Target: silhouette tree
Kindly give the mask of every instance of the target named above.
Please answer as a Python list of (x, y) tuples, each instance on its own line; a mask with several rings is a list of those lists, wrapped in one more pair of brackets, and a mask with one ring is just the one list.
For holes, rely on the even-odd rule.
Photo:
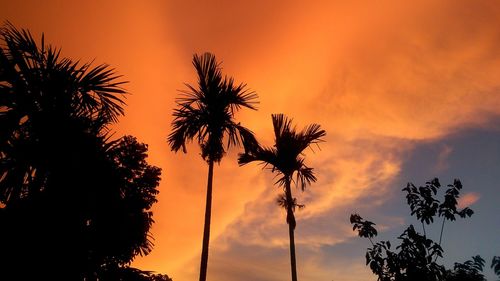
[(60, 50), (45, 46), (43, 34), (41, 47), (39, 48), (29, 32), (25, 30), (18, 31), (12, 24), (8, 23), (0, 32), (5, 45), (1, 47), (0, 58), (0, 121), (2, 125), (0, 136), (0, 148), (2, 152), (2, 166), (4, 173), (0, 189), (0, 199), (5, 205), (14, 202), (29, 194), (34, 195), (42, 190), (46, 165), (31, 166), (29, 162), (43, 163), (44, 159), (50, 159), (52, 151), (62, 147), (71, 149), (70, 144), (65, 141), (66, 132), (85, 133), (100, 135), (104, 132), (108, 124), (115, 121), (123, 112), (121, 95), (126, 92), (119, 87), (124, 83), (116, 81), (117, 76), (105, 64), (92, 68), (88, 63), (80, 66), (69, 59), (59, 57)]
[[(485, 265), (485, 260), (481, 256), (477, 255), (472, 257), (472, 260), (468, 260), (463, 263), (455, 263), (453, 270), (448, 270), (445, 281), (484, 281), (486, 280), (482, 272)], [(492, 259), (491, 267), (499, 279), (500, 281), (500, 257), (495, 255)]]
[[(472, 216), (473, 211), (467, 207), (461, 210), (457, 209), (458, 200), (462, 186), (461, 182), (456, 178), (445, 192), (443, 202), (439, 201), (436, 196), (441, 186), (440, 181), (436, 178), (417, 188), (414, 184), (410, 183), (402, 190), (406, 192), (406, 199), (411, 211), (411, 215), (416, 217), (421, 222), (423, 234), (419, 233), (411, 224), (398, 238), (402, 243), (395, 248), (400, 252), (391, 251), (391, 243), (387, 241), (373, 242), (372, 238), (378, 235), (373, 222), (367, 221), (357, 214), (350, 215), (350, 221), (353, 226), (353, 230), (358, 230), (358, 236), (368, 238), (373, 246), (366, 251), (366, 263), (380, 281), (408, 281), (427, 280), (432, 281), (445, 280), (463, 280), (452, 278), (467, 276), (475, 280), (481, 280), (477, 274), (478, 264), (476, 258), (474, 263), (470, 262), (463, 266), (456, 264), (454, 273), (447, 272), (444, 267), (436, 262), (438, 257), (443, 257), (443, 250), (441, 245), (444, 222), (442, 223), (439, 243), (436, 243), (426, 235), (425, 225), (433, 223), (436, 216), (441, 217), (445, 220), (454, 221), (457, 216), (463, 218)], [(485, 264), (483, 259), (480, 269)]]
[(186, 153), (186, 143), (196, 140), (201, 148), (201, 156), (209, 165), (208, 174), (205, 217), (200, 272), (200, 281), (205, 281), (207, 272), (211, 214), (213, 173), (214, 163), (219, 163), (226, 152), (224, 142), (227, 138), (227, 147), (243, 145), (246, 151), (255, 146), (256, 142), (252, 132), (234, 121), (234, 115), (240, 108), (244, 107), (255, 110), (257, 94), (248, 91), (245, 84), (235, 85), (233, 79), (222, 75), (221, 68), (213, 54), (205, 53), (201, 56), (193, 55), (193, 63), (198, 75), (198, 87), (186, 84), (188, 90), (182, 91), (183, 95), (177, 99), (178, 108), (175, 109), (173, 114), (174, 118), (172, 125), (173, 129), (168, 138), (171, 149), (176, 152), (181, 150)]
[(0, 258), (0, 280), (48, 280), (52, 279), (95, 280), (106, 266), (126, 266), (137, 254), (147, 254), (152, 246), (149, 230), (153, 221), (150, 209), (155, 200), (161, 169), (146, 164), (147, 146), (128, 136), (111, 141), (108, 126), (124, 113), (122, 97), (125, 93), (114, 72), (105, 65), (92, 67), (88, 64), (81, 65), (59, 55), (60, 51), (44, 44), (43, 34), (40, 48), (27, 30), (18, 30), (8, 22), (0, 31), (3, 43), (0, 47), (0, 223), (0, 240), (2, 251)]
[(117, 267), (116, 266), (107, 268), (101, 273), (99, 277), (99, 281), (117, 281), (115, 280), (124, 281), (173, 281), (168, 275), (162, 274), (156, 274), (150, 271), (145, 271), (138, 269), (130, 267)]
[(447, 271), (447, 276), (446, 280), (449, 281), (487, 281), (482, 273), (485, 263), (484, 259), (477, 255), (471, 258), (473, 260), (469, 260), (463, 263), (454, 263), (454, 269)]
[(284, 188), (284, 196), (278, 197), (278, 204), (285, 207), (287, 211), (287, 216), (286, 221), (289, 227), (291, 270), (292, 280), (297, 281), (296, 264), (296, 259), (294, 237), (294, 230), (296, 226), (294, 211), (296, 207), (302, 208), (304, 206), (297, 203), (296, 198), (292, 197), (291, 186), (292, 181), (304, 191), (306, 187), (316, 180), (313, 169), (305, 165), (303, 153), (305, 149), (313, 144), (318, 144), (327, 133), (317, 124), (309, 125), (299, 132), (291, 124), (292, 120), (281, 114), (272, 115), (275, 138), (275, 143), (273, 147), (263, 147), (259, 145), (255, 149), (249, 150), (239, 156), (239, 164), (244, 165), (256, 161), (263, 163), (265, 167), (269, 165), (272, 172), (278, 173), (279, 177), (276, 183)]

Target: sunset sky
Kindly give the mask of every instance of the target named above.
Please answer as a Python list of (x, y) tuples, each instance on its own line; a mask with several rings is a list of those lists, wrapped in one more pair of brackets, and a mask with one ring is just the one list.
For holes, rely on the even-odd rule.
[[(258, 111), (243, 110), (236, 116), (239, 122), (254, 131), (263, 144), (269, 145), (273, 142), (271, 113), (283, 113), (293, 118), (299, 129), (310, 123), (319, 123), (328, 132), (323, 144), (305, 152), (307, 164), (315, 169), (318, 180), (303, 193), (298, 188), (292, 191), (306, 207), (296, 213), (297, 222), (296, 235), (298, 274), (301, 281), (354, 281), (377, 280), (365, 265), (365, 252), (370, 242), (356, 236), (349, 222), (349, 215), (354, 212), (377, 223), (380, 233), (378, 238), (393, 241), (412, 222), (401, 189), (409, 182), (420, 185), (437, 176), (445, 186), (460, 177), (464, 186), (462, 205), (470, 205), (475, 212), (472, 218), (446, 225), (443, 243), (447, 266), (480, 253), (487, 262), (486, 276), (492, 280), (491, 257), (500, 254), (500, 48), (500, 1), (435, 0), (409, 1), (273, 1), (265, 0), (79, 1), (0, 0), (0, 21), (10, 20), (17, 28), (27, 28), (38, 38), (44, 32), (45, 41), (62, 48), (62, 55), (84, 62), (108, 63), (127, 81), (126, 114), (115, 127), (116, 135), (131, 134), (149, 145), (149, 162), (163, 169), (158, 202), (154, 208), (154, 250), (149, 256), (136, 258), (132, 266), (168, 274), (175, 281), (197, 280), (201, 250), (207, 169), (196, 143), (188, 147), (188, 154), (170, 152), (167, 142), (175, 100), (186, 83), (196, 83), (196, 77), (191, 62), (193, 53), (213, 52), (222, 63), (223, 72), (246, 84), (259, 95)], [(286, 213), (276, 205), (275, 198), (280, 192), (270, 172), (255, 164), (237, 167), (237, 149), (232, 149), (215, 169), (214, 195), (208, 281), (278, 281), (290, 279)], [(430, 234), (437, 241), (440, 224), (432, 226)]]

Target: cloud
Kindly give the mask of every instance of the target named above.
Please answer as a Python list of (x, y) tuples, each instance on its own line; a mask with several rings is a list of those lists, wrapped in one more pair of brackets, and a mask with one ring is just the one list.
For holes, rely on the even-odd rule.
[[(343, 146), (338, 146), (335, 151), (325, 143), (320, 150), (313, 154), (308, 152), (305, 158), (317, 168), (318, 183), (308, 187), (304, 193), (294, 188), (294, 196), (298, 197), (299, 201), (306, 204), (306, 208), (297, 212), (296, 244), (299, 263), (299, 274), (308, 281), (342, 276), (346, 280), (356, 280), (349, 274), (363, 268), (363, 263), (338, 266), (346, 261), (340, 256), (332, 255), (329, 249), (348, 242), (356, 236), (348, 222), (348, 214), (354, 210), (365, 212), (384, 203), (384, 195), (392, 180), (399, 171), (400, 163), (389, 156), (394, 148), (386, 142), (377, 145), (366, 141), (360, 141), (355, 144), (346, 142)], [(265, 187), (257, 197), (245, 204), (244, 211), (219, 234), (212, 242), (210, 273), (211, 279), (230, 280), (238, 275), (238, 280), (282, 280), (289, 270), (289, 258), (288, 253), (289, 241), (285, 213), (275, 202), (276, 195), (280, 193), (282, 189), (273, 185), (273, 178), (269, 170), (262, 171), (257, 165), (249, 165), (244, 169), (256, 171), (260, 183)], [(330, 152), (331, 157), (338, 160), (326, 159), (318, 160), (325, 151)], [(194, 278), (197, 272), (193, 271), (183, 278)], [(359, 250), (359, 257), (363, 256), (363, 250)], [(330, 263), (335, 266), (324, 267)], [(359, 148), (362, 143), (363, 149)]]
[(481, 197), (479, 193), (473, 192), (467, 192), (469, 193), (462, 194), (458, 201), (458, 203), (457, 207), (460, 209), (467, 207), (469, 207), (478, 201), (480, 198)]
[[(491, 27), (497, 23), (491, 18), (484, 19), (492, 25), (469, 19), (461, 23), (455, 22), (456, 17), (463, 12), (460, 8), (449, 8), (446, 15), (440, 10), (434, 11), (430, 10), (416, 21), (413, 15), (406, 15), (410, 20), (404, 20), (398, 17), (386, 19), (388, 27), (382, 31), (369, 29), (365, 30), (373, 35), (361, 36), (362, 40), (351, 49), (338, 54), (335, 63), (330, 66), (331, 79), (325, 88), (321, 104), (311, 100), (311, 107), (315, 107), (333, 125), (337, 125), (336, 129), (349, 137), (371, 134), (418, 140), (438, 138), (464, 126), (473, 126), (485, 122), (491, 113), (498, 112), (499, 101), (498, 96), (500, 88), (494, 74), (500, 70), (499, 55), (492, 59), (491, 48), (498, 45), (499, 30)], [(440, 18), (439, 25), (432, 18)]]
[(448, 158), (453, 151), (453, 149), (451, 146), (445, 145), (444, 145), (441, 150), (437, 156), (437, 161), (435, 165), (435, 169), (437, 173), (440, 173), (444, 171), (449, 168)]

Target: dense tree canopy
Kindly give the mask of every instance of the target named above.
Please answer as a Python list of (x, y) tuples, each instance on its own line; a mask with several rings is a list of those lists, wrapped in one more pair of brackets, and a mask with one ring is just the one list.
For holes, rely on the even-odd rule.
[(40, 281), (49, 278), (76, 280), (83, 279), (92, 280), (107, 267), (127, 265), (137, 254), (148, 254), (152, 247), (149, 230), (153, 222), (151, 208), (157, 194), (160, 177), (160, 169), (146, 163), (147, 145), (140, 143), (132, 135), (116, 139), (111, 138), (109, 127), (123, 112), (123, 96), (125, 92), (113, 71), (105, 65), (93, 67), (88, 64), (81, 65), (69, 59), (60, 57), (60, 51), (44, 44), (43, 35), (41, 46), (37, 45), (29, 32), (7, 24), (0, 32), (2, 43), (0, 47), (0, 214), (0, 241), (2, 252), (0, 259), (0, 280), (27, 280), (35, 275)]

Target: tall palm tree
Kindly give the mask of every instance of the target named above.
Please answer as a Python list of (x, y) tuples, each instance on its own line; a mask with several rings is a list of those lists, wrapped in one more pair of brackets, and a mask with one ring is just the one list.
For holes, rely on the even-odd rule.
[(286, 221), (289, 227), (291, 269), (292, 281), (297, 281), (295, 245), (294, 242), (294, 231), (296, 224), (294, 213), (295, 208), (304, 206), (298, 204), (292, 195), (291, 188), (291, 183), (293, 182), (304, 191), (306, 187), (316, 180), (313, 169), (305, 165), (303, 151), (312, 145), (321, 142), (326, 133), (318, 124), (311, 124), (299, 132), (291, 125), (292, 121), (282, 114), (272, 115), (272, 119), (275, 136), (275, 143), (273, 147), (267, 147), (257, 146), (256, 149), (246, 151), (240, 155), (238, 161), (241, 166), (256, 161), (263, 163), (266, 166), (270, 166), (271, 171), (277, 173), (279, 177), (276, 183), (284, 188), (284, 195), (278, 199), (278, 204), (286, 208), (287, 212)]
[(252, 132), (234, 121), (234, 115), (240, 108), (244, 107), (255, 110), (257, 95), (253, 92), (248, 91), (245, 84), (235, 85), (233, 79), (222, 75), (221, 68), (214, 55), (210, 53), (205, 53), (201, 56), (193, 55), (193, 63), (198, 75), (198, 86), (196, 87), (186, 84), (188, 90), (182, 91), (183, 95), (177, 99), (178, 108), (175, 109), (173, 114), (174, 118), (172, 125), (173, 129), (168, 138), (171, 149), (176, 152), (180, 150), (186, 151), (186, 143), (196, 140), (201, 148), (201, 156), (209, 164), (208, 175), (205, 217), (200, 272), (200, 281), (205, 281), (207, 272), (211, 214), (213, 170), (214, 163), (219, 163), (229, 147), (243, 145), (246, 152), (257, 145)]

